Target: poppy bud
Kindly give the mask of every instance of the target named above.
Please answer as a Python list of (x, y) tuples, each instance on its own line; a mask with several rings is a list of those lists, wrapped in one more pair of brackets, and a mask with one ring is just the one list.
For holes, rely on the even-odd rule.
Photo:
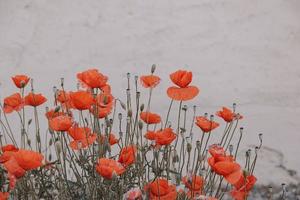
[(208, 117), (208, 113), (204, 113), (204, 117), (207, 118)]
[(31, 140), (29, 138), (27, 141), (28, 146), (31, 146)]
[(49, 146), (52, 146), (53, 142), (53, 140), (51, 139), (49, 139)]
[(154, 73), (156, 69), (156, 65), (154, 63), (151, 68), (151, 73), (153, 74)]
[(214, 115), (210, 115), (210, 120), (213, 121), (214, 119)]
[(175, 154), (172, 159), (172, 162), (175, 163), (179, 162), (179, 156), (176, 154)]
[(52, 159), (52, 154), (49, 154), (48, 159), (50, 162)]
[(61, 81), (61, 87), (65, 86), (64, 85), (64, 78), (62, 76)]
[(183, 105), (182, 109), (183, 111), (187, 111), (187, 105)]
[(187, 143), (187, 152), (190, 153), (192, 149), (192, 147), (191, 143)]
[(28, 125), (30, 125), (32, 121), (32, 119), (29, 119), (28, 121)]
[(127, 75), (127, 79), (131, 78), (130, 77), (130, 73), (128, 71)]
[(56, 86), (53, 86), (53, 92), (56, 96), (58, 90)]
[(128, 117), (132, 117), (132, 110), (130, 108), (127, 113)]
[(42, 142), (40, 140), (40, 135), (38, 134), (37, 133), (36, 138), (37, 143), (38, 143)]
[(263, 138), (263, 134), (261, 132), (259, 135), (259, 139), (261, 142)]
[(58, 155), (60, 155), (62, 150), (61, 143), (58, 141), (56, 141), (55, 144), (55, 148), (57, 152)]
[(119, 101), (121, 106), (123, 110), (126, 110), (126, 105), (121, 101)]
[(57, 106), (54, 111), (55, 113), (59, 112), (60, 108), (60, 106)]
[(143, 123), (140, 119), (139, 122), (138, 126), (139, 124), (139, 129), (142, 130), (143, 128)]
[(136, 94), (137, 98), (140, 98), (140, 92), (137, 92)]
[(143, 103), (140, 107), (140, 108), (141, 113), (144, 109), (144, 105)]
[(136, 84), (138, 80), (138, 76), (136, 75), (134, 76), (135, 82)]

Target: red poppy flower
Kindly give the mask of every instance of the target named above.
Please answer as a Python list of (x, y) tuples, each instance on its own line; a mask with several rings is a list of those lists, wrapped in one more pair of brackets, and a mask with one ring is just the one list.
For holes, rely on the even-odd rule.
[(16, 86), (16, 87), (20, 88), (24, 88), (26, 86), (30, 79), (28, 76), (24, 75), (17, 75), (13, 77), (12, 78), (12, 79), (14, 83)]
[(196, 125), (204, 132), (211, 132), (211, 131), (219, 126), (220, 125), (216, 122), (208, 120), (206, 117), (198, 116), (200, 117), (196, 117)]
[(175, 185), (170, 185), (166, 179), (160, 178), (158, 179), (157, 179), (145, 186), (146, 191), (148, 191), (150, 200), (176, 200), (177, 196), (176, 187)]
[(146, 139), (151, 140), (155, 140), (156, 136), (156, 132), (154, 131), (148, 131), (144, 136)]
[[(109, 136), (109, 140), (108, 141), (110, 145), (113, 145), (118, 143), (119, 141), (120, 140), (116, 139), (115, 135), (112, 133), (110, 133)], [(100, 138), (100, 142), (103, 143), (104, 143), (104, 141), (106, 137), (105, 135), (101, 134)]]
[(53, 109), (49, 110), (48, 112), (46, 112), (45, 116), (46, 116), (48, 120), (59, 116), (65, 115), (65, 113), (63, 112), (56, 111)]
[(174, 100), (181, 101), (187, 101), (192, 99), (198, 95), (199, 91), (199, 89), (195, 86), (189, 86), (192, 80), (192, 72), (182, 71), (184, 70), (178, 70), (170, 75), (170, 77), (173, 83), (177, 85), (178, 87), (173, 86), (168, 88), (167, 93), (170, 98)]
[(224, 177), (229, 183), (234, 184), (239, 180), (241, 175), (242, 175), (242, 171), (240, 165), (233, 160), (235, 159), (231, 156), (220, 156), (218, 157), (212, 157), (208, 158), (208, 163), (212, 169), (215, 173)]
[(68, 116), (64, 115), (62, 115), (49, 119), (49, 126), (52, 130), (57, 131), (66, 131), (72, 126), (73, 122), (72, 118)]
[(257, 180), (255, 176), (251, 175), (249, 175), (245, 178), (243, 174), (240, 178), (240, 179), (235, 185), (234, 183), (234, 188), (230, 193), (232, 197), (236, 200), (242, 200), (246, 199), (246, 198), (253, 187)]
[(156, 144), (161, 145), (168, 145), (172, 143), (172, 142), (176, 137), (176, 135), (171, 128), (166, 128), (162, 130), (157, 132), (156, 135), (156, 139), (155, 137)]
[(158, 76), (152, 75), (147, 75), (145, 76), (141, 76), (140, 78), (141, 84), (142, 82), (143, 87), (148, 88), (153, 88), (157, 86), (155, 85), (158, 85), (160, 81), (160, 78)]
[(111, 113), (113, 107), (108, 106), (106, 107), (101, 107), (97, 105), (94, 105), (89, 109), (92, 114), (100, 119), (101, 119), (107, 116)]
[(9, 193), (7, 192), (0, 192), (0, 200), (7, 200), (9, 196)]
[(41, 94), (35, 94), (31, 92), (31, 93), (28, 94), (25, 98), (25, 105), (27, 105), (31, 106), (36, 107), (46, 102), (48, 100)]
[(245, 177), (244, 176), (243, 174), (238, 181), (234, 185), (235, 189), (245, 191), (250, 191), (252, 189), (255, 184), (257, 180), (257, 178), (253, 175), (249, 175)]
[(168, 88), (167, 93), (170, 98), (174, 100), (181, 101), (187, 101), (192, 99), (198, 95), (199, 91), (199, 89), (195, 86), (189, 86), (184, 88), (180, 88), (173, 86)]
[(175, 72), (171, 74), (170, 73), (170, 78), (174, 84), (175, 84), (181, 88), (185, 88), (191, 83), (192, 79), (192, 72), (190, 72), (182, 70), (179, 70)]
[(81, 91), (74, 92), (70, 92), (70, 97), (73, 105), (76, 109), (81, 110), (85, 110), (89, 109), (94, 102), (94, 99), (90, 92), (79, 90)]
[(3, 164), (3, 165), (8, 172), (9, 173), (13, 175), (18, 178), (22, 177), (22, 175), (23, 177), (26, 171), (21, 167), (20, 166), (14, 157), (11, 158)]
[(56, 98), (58, 102), (63, 103), (70, 101), (70, 96), (68, 92), (61, 90), (59, 90), (56, 95)]
[(15, 152), (17, 152), (19, 149), (15, 146), (12, 144), (8, 144), (6, 145), (1, 147), (2, 152), (10, 151)]
[(5, 113), (10, 113), (14, 111), (18, 111), (22, 109), (24, 105), (24, 100), (22, 99), (20, 94), (18, 93), (16, 93), (12, 95), (5, 98), (4, 101), (4, 105), (3, 109)]
[(150, 124), (156, 124), (161, 122), (161, 117), (157, 114), (149, 112), (141, 112), (140, 115), (140, 117), (145, 123)]
[(201, 192), (204, 185), (204, 181), (203, 177), (194, 175), (193, 175), (190, 177), (186, 176), (182, 178), (182, 181), (184, 184), (190, 191), (202, 193)]
[(223, 157), (226, 155), (224, 148), (218, 144), (214, 144), (209, 146), (209, 150), (208, 150), (209, 152), (214, 158)]
[(223, 107), (222, 110), (217, 112), (216, 115), (222, 118), (227, 122), (230, 122), (236, 119), (241, 119), (244, 117), (240, 115), (233, 112), (229, 109), (225, 107)]
[(129, 146), (122, 148), (122, 149), (120, 153), (119, 160), (119, 162), (123, 164), (124, 167), (127, 167), (135, 162), (136, 155), (135, 157), (136, 151), (137, 151), (135, 146)]
[(125, 172), (125, 168), (122, 165), (122, 164), (114, 160), (105, 158), (100, 158), (98, 161), (96, 168), (96, 171), (103, 177), (107, 179), (112, 179), (113, 175), (120, 175), (124, 173)]
[(20, 149), (19, 151), (15, 153), (13, 157), (15, 158), (18, 163), (20, 167), (27, 171), (30, 170), (35, 169), (41, 166), (42, 165), (42, 161), (44, 158), (45, 157), (41, 154), (37, 152), (29, 150)]
[(80, 149), (85, 148), (94, 143), (97, 137), (96, 134), (92, 134), (91, 131), (91, 129), (87, 127), (83, 127), (83, 128), (77, 126), (79, 125), (76, 124), (68, 130), (68, 134), (75, 140), (70, 143), (70, 147), (75, 150), (79, 150)]
[(109, 93), (100, 93), (102, 94), (98, 94), (96, 98), (96, 104), (102, 108), (108, 107), (112, 107), (114, 103), (114, 97)]
[(108, 79), (108, 77), (102, 74), (96, 69), (91, 69), (77, 74), (77, 77), (84, 87), (93, 88), (100, 88), (106, 85), (106, 83)]

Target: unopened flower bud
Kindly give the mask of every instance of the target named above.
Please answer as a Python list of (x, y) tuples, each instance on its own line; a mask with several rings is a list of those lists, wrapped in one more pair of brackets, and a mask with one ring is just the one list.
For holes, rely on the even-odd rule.
[(132, 110), (130, 108), (127, 113), (128, 117), (132, 117)]
[(140, 119), (139, 122), (138, 126), (139, 124), (139, 129), (142, 130), (143, 128), (143, 123)]
[(140, 109), (141, 113), (144, 109), (144, 104), (141, 104)]
[(191, 143), (187, 143), (187, 152), (190, 153), (192, 149), (192, 147)]
[(151, 68), (151, 73), (153, 74), (154, 73), (156, 69), (156, 65), (154, 63)]

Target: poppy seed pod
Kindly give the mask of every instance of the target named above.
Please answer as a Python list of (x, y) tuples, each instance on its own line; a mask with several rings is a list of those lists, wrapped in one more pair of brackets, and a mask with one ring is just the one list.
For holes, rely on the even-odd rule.
[(62, 149), (60, 141), (56, 141), (55, 144), (55, 148), (57, 152), (58, 156), (59, 154), (60, 156)]
[(118, 119), (121, 120), (122, 120), (122, 113), (119, 113), (118, 115)]

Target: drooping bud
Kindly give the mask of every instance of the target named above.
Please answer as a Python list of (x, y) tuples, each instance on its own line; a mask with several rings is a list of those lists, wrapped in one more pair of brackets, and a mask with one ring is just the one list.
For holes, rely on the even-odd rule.
[(154, 73), (156, 69), (156, 65), (154, 63), (151, 68), (151, 73), (153, 74)]

